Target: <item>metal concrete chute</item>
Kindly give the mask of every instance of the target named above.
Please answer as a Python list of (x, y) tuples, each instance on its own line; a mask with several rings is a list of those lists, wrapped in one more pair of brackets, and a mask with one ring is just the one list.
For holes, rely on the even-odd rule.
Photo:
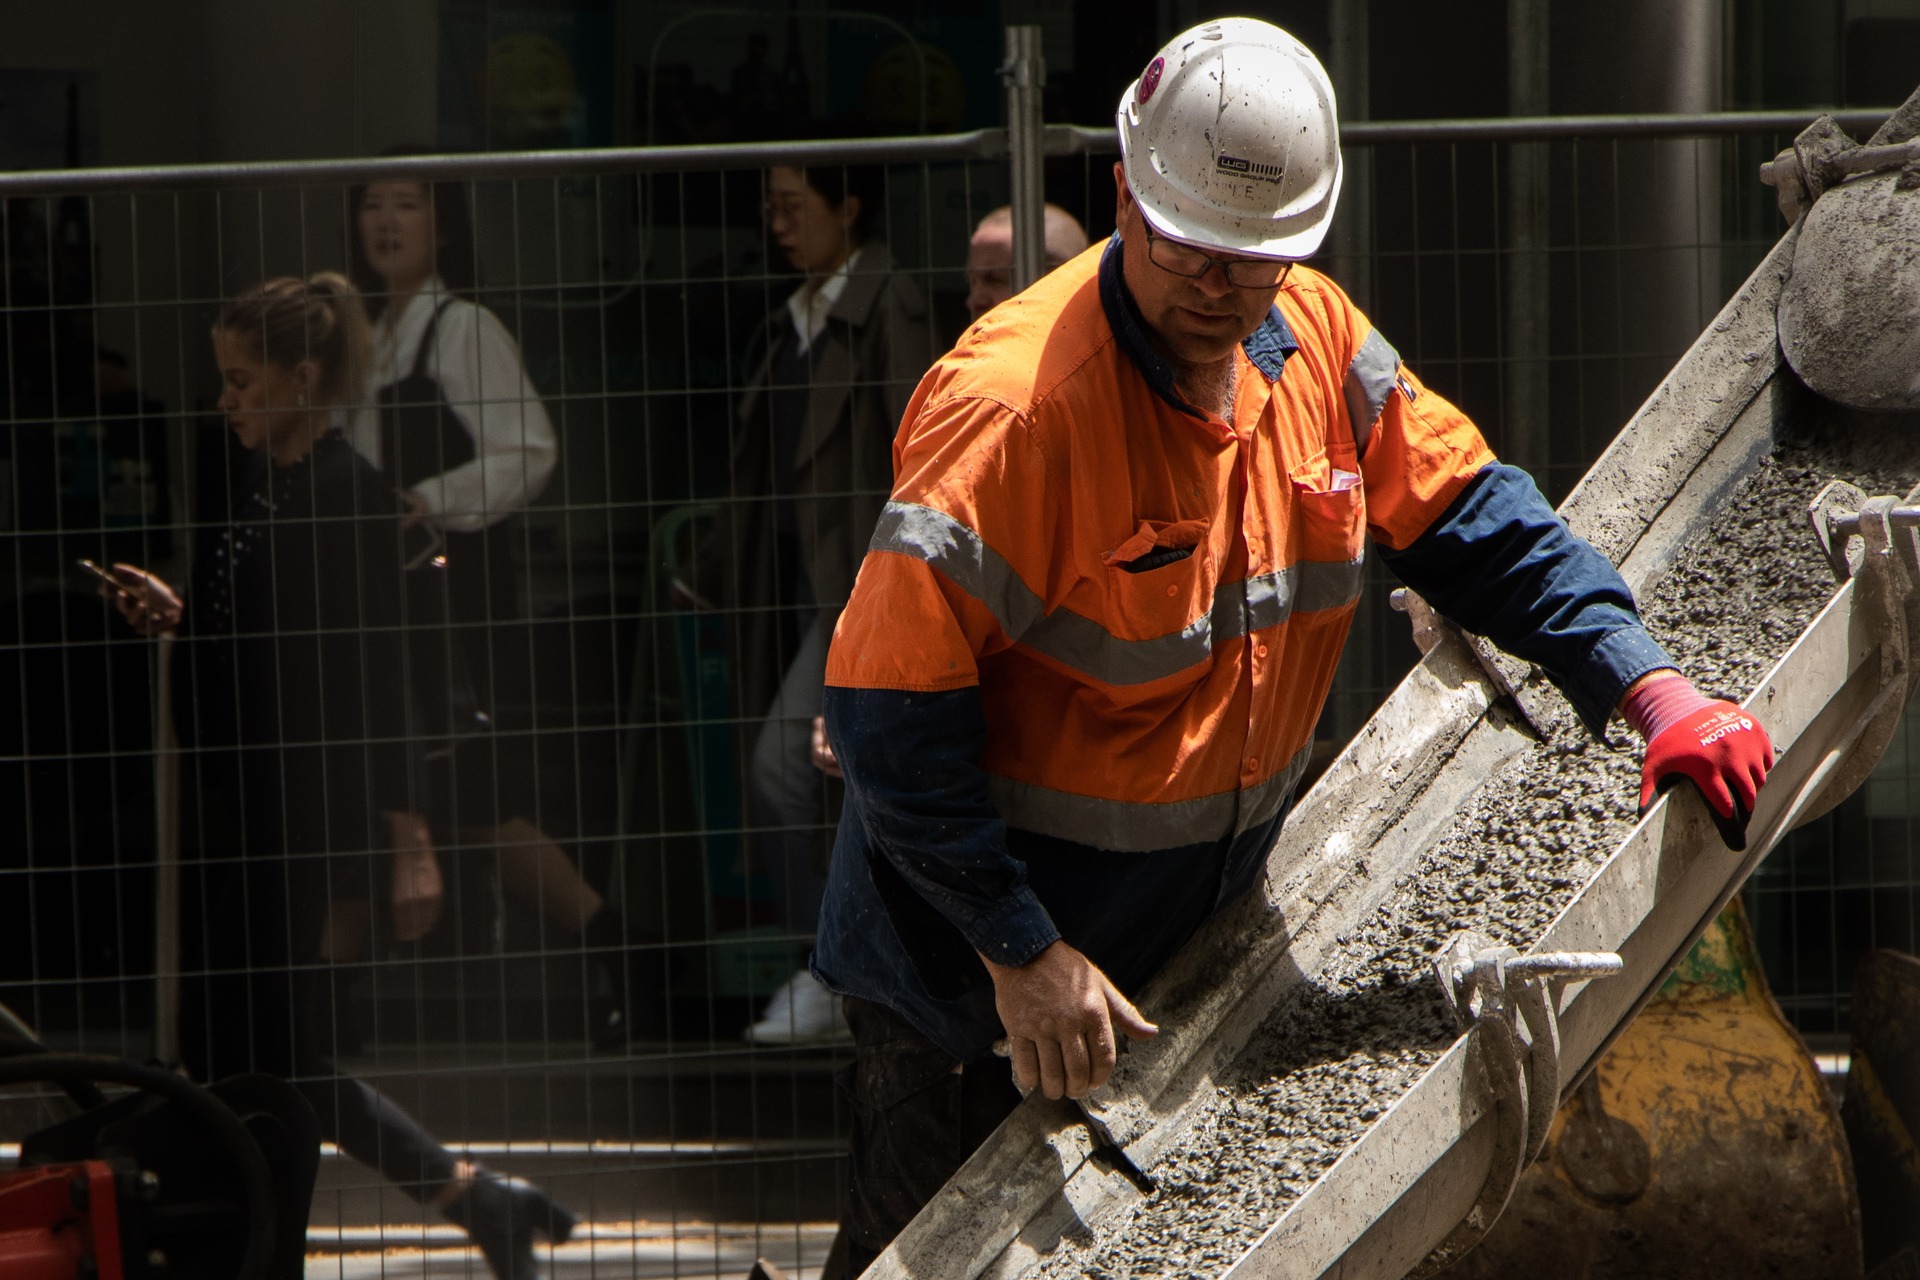
[[(1687, 791), (1662, 800), (1536, 944), (1536, 964), (1557, 952), (1615, 953), (1623, 963), (1618, 976), (1568, 982), (1544, 1016), (1536, 1012), (1547, 993), (1535, 988), (1524, 1041), (1515, 1020), (1516, 992), (1538, 982), (1511, 971), (1521, 957), (1502, 958), (1508, 971), (1493, 981), (1510, 999), (1478, 1015), (1464, 1038), (1226, 1274), (1236, 1279), (1429, 1275), (1463, 1254), (1491, 1225), (1518, 1178), (1512, 1160), (1652, 995), (1738, 889), (1754, 865), (1791, 829), (1833, 802), (1836, 790), (1870, 770), (1914, 688), (1910, 641), (1920, 623), (1920, 564), (1911, 533), (1920, 516), (1888, 497), (1849, 512), (1902, 511), (1901, 523), (1865, 515), (1850, 580), (1744, 704), (1770, 726), (1782, 755), (1752, 819), (1748, 849), (1737, 856), (1725, 850), (1702, 803)], [(1451, 966), (1474, 971), (1487, 989), (1488, 956), (1468, 948)], [(1570, 1087), (1560, 1093), (1528, 1090), (1516, 1081), (1544, 1074)], [(1844, 524), (1848, 519), (1829, 505), (1821, 513)]]
[[(1442, 984), (1463, 1031), (1322, 1170), (1218, 1270), (1237, 1279), (1430, 1275), (1467, 1252), (1492, 1225), (1562, 1105), (1738, 890), (1749, 871), (1793, 826), (1820, 814), (1857, 786), (1884, 749), (1920, 675), (1911, 647), (1920, 623), (1920, 503), (1830, 488), (1816, 501), (1813, 530), (1841, 582), (1828, 599), (1814, 580), (1794, 640), (1746, 700), (1782, 750), (1739, 853), (1728, 852), (1706, 807), (1689, 788), (1669, 793), (1601, 857), (1555, 917), (1523, 942), (1432, 937)], [(1428, 653), (1299, 804), (1269, 854), (1266, 888), (1209, 923), (1138, 999), (1162, 1034), (1129, 1048), (1112, 1080), (1082, 1105), (1029, 1098), (867, 1273), (918, 1280), (1067, 1273), (1049, 1261), (1088, 1242), (1124, 1235), (1147, 1206), (1141, 1190), (1098, 1156), (1097, 1126), (1150, 1176), (1196, 1141), (1217, 1091), (1276, 1013), (1335, 980), (1349, 936), (1362, 932), (1501, 770), (1542, 745), (1557, 697), (1540, 677), (1451, 628), (1430, 625)], [(1782, 352), (1781, 312), (1814, 218), (1797, 222), (1694, 343), (1561, 507), (1570, 526), (1615, 561), (1636, 594), (1652, 590), (1789, 437), (1822, 412)], [(1892, 469), (1911, 472), (1920, 452), (1914, 443)], [(1819, 204), (1862, 178), (1829, 181)]]

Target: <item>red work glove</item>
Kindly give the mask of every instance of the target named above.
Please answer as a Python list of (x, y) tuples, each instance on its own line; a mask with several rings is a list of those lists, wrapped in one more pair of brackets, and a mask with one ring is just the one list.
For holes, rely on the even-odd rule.
[(1738, 851), (1746, 848), (1746, 829), (1758, 791), (1774, 761), (1773, 747), (1763, 726), (1735, 703), (1703, 697), (1687, 679), (1676, 674), (1650, 681), (1629, 693), (1622, 706), (1623, 717), (1647, 740), (1640, 808), (1643, 813), (1657, 796), (1686, 780), (1692, 781), (1707, 802), (1728, 849)]

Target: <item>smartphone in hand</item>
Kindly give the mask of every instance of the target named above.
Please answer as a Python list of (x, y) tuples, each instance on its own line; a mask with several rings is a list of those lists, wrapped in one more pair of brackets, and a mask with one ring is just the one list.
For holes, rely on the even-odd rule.
[(411, 572), (436, 561), (444, 567), (444, 541), (438, 530), (429, 525), (416, 523), (402, 526), (400, 531), (402, 567), (404, 571)]
[(135, 590), (110, 570), (87, 558), (82, 557), (77, 560), (78, 565), (122, 597), (130, 597), (136, 594)]

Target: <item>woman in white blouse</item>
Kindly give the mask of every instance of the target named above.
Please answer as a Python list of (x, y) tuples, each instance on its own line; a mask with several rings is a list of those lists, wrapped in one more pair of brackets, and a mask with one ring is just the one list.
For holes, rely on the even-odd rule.
[[(512, 543), (503, 526), (542, 492), (558, 455), (555, 431), (522, 360), (519, 345), (494, 313), (463, 295), (475, 286), (474, 252), (465, 196), (460, 183), (391, 179), (353, 190), (350, 207), (356, 212), (354, 274), (362, 281), (375, 316), (371, 370), (363, 405), (352, 417), (349, 434), (355, 449), (386, 472), (418, 517), (444, 533), (451, 630), (484, 707), (492, 705), (502, 666), (526, 660), (524, 636), (503, 635), (493, 624), (515, 618)], [(550, 928), (582, 936), (606, 965), (617, 997), (592, 1031), (601, 1047), (622, 1047), (633, 1030), (637, 1003), (664, 1003), (666, 977), (661, 952), (652, 946), (633, 952), (621, 918), (583, 878), (561, 847), (523, 815), (534, 810), (534, 798), (522, 790), (533, 771), (501, 742), (470, 741), (458, 752), (448, 819), (461, 831), (460, 845), (498, 849), (502, 888), (509, 899), (537, 905)]]
[(375, 319), (368, 402), (352, 419), (352, 440), (357, 450), (392, 476), (420, 516), (446, 532), (456, 610), (464, 605), (471, 621), (510, 615), (512, 577), (505, 539), (483, 537), (540, 495), (554, 470), (557, 448), (553, 427), (522, 361), (517, 342), (491, 310), (458, 295), (474, 286), (472, 250), (464, 199), (458, 184), (393, 181), (370, 184), (357, 194), (357, 276), (370, 277), (368, 293)]

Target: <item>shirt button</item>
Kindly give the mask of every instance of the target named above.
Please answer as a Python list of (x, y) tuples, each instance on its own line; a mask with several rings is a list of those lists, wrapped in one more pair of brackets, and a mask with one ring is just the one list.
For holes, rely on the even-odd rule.
[(1248, 757), (1246, 761), (1246, 770), (1250, 773), (1257, 771), (1259, 767), (1260, 762), (1257, 757)]
[(1262, 643), (1257, 646), (1256, 651), (1257, 656), (1261, 658), (1268, 657), (1269, 649), (1266, 644)]
[(1175, 584), (1169, 584), (1165, 592), (1170, 598), (1179, 596), (1179, 587)]

